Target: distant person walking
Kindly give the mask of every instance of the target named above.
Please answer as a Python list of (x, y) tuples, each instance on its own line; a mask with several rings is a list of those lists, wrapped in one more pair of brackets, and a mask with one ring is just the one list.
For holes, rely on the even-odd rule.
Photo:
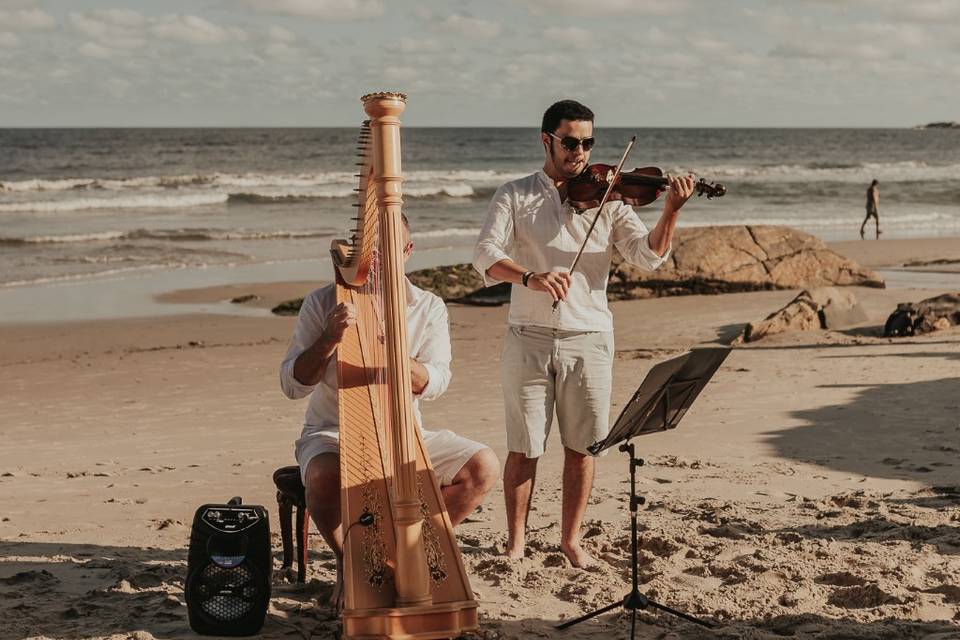
[(864, 236), (865, 227), (870, 218), (874, 218), (876, 226), (876, 237), (878, 240), (881, 233), (879, 226), (878, 208), (879, 200), (879, 184), (878, 180), (874, 179), (868, 189), (866, 195), (866, 216), (861, 226), (860, 233), (861, 240)]

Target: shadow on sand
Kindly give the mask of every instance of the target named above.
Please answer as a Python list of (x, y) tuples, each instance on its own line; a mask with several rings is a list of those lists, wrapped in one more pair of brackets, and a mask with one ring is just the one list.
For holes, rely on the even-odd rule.
[[(960, 461), (960, 378), (944, 378), (913, 383), (824, 385), (818, 388), (849, 388), (858, 390), (852, 402), (793, 411), (791, 415), (804, 421), (806, 425), (767, 434), (767, 441), (782, 456), (864, 476), (916, 481), (931, 486), (955, 485)], [(910, 354), (917, 357), (926, 356), (944, 359), (943, 354)], [(946, 354), (953, 360), (955, 354)]]
[[(872, 622), (860, 622), (843, 618), (835, 619), (812, 614), (786, 615), (754, 620), (722, 620), (711, 630), (653, 613), (639, 612), (635, 638), (639, 640), (665, 639), (678, 640), (711, 640), (741, 638), (753, 640), (781, 640), (785, 637), (796, 638), (822, 638), (860, 640), (903, 640), (927, 638), (942, 640), (960, 637), (960, 627), (949, 622), (924, 622), (889, 619)], [(554, 627), (559, 622), (536, 619), (502, 620), (480, 620), (485, 633), (482, 637), (500, 640), (516, 640), (534, 638), (552, 638), (558, 640), (621, 640), (630, 638), (630, 616), (625, 611), (605, 615), (563, 631), (557, 631)]]

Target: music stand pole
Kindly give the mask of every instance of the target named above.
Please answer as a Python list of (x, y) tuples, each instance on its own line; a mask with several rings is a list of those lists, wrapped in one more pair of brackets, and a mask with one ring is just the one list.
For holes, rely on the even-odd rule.
[(729, 348), (698, 348), (658, 364), (651, 368), (605, 438), (589, 446), (587, 451), (594, 455), (619, 444), (619, 451), (629, 454), (631, 541), (631, 565), (632, 589), (623, 599), (557, 626), (562, 630), (619, 607), (631, 611), (631, 640), (635, 633), (637, 610), (652, 607), (693, 623), (712, 629), (712, 624), (649, 599), (639, 589), (638, 524), (638, 507), (645, 503), (645, 498), (636, 494), (636, 470), (645, 463), (635, 455), (635, 448), (631, 441), (636, 436), (675, 429), (690, 406), (730, 352)]
[(640, 592), (638, 570), (639, 559), (638, 550), (638, 508), (645, 503), (645, 498), (636, 494), (636, 469), (644, 464), (643, 460), (635, 456), (635, 445), (629, 441), (619, 446), (619, 451), (628, 453), (629, 459), (630, 481), (631, 556), (631, 573), (632, 591), (622, 599), (579, 617), (556, 626), (557, 630), (563, 630), (619, 607), (631, 611), (631, 639), (635, 638), (635, 630), (637, 610), (652, 607), (691, 622), (712, 629), (712, 624), (686, 613), (661, 604), (649, 598)]

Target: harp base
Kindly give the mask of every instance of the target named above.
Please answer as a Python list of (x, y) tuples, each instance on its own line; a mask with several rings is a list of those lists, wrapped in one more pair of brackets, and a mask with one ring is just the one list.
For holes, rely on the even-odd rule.
[(344, 611), (342, 616), (344, 640), (434, 640), (456, 638), (465, 632), (479, 629), (477, 602), (472, 600), (403, 608), (381, 608)]

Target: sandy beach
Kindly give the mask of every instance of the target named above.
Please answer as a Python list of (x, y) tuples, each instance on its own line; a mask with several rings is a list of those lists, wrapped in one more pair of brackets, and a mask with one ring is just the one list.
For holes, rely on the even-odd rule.
[[(641, 589), (659, 602), (716, 622), (720, 630), (708, 631), (652, 610), (642, 613), (638, 638), (960, 638), (960, 329), (911, 338), (885, 339), (878, 332), (896, 305), (960, 289), (960, 238), (833, 243), (831, 247), (898, 284), (884, 289), (853, 288), (870, 320), (854, 329), (785, 335), (735, 348), (677, 430), (635, 440), (646, 465), (641, 470)], [(182, 592), (190, 523), (197, 505), (240, 496), (277, 514), (272, 470), (293, 463), (293, 442), (300, 429), (305, 404), (282, 397), (276, 373), (295, 321), (288, 316), (208, 314), (77, 322), (5, 324), (0, 337), (0, 638), (191, 638)], [(483, 638), (624, 638), (629, 632), (629, 618), (613, 612), (559, 634), (552, 625), (621, 598), (629, 589), (629, 547), (627, 461), (614, 451), (600, 463), (584, 533), (586, 546), (601, 562), (587, 571), (570, 568), (558, 550), (561, 447), (554, 436), (540, 465), (527, 558), (512, 564), (498, 554), (506, 538), (502, 487), (494, 488), (483, 508), (457, 530), (480, 607)], [(612, 302), (616, 325), (615, 414), (654, 363), (694, 346), (729, 344), (745, 323), (761, 319), (790, 300), (794, 290)], [(499, 379), (499, 352), (507, 308), (450, 305), (454, 381), (442, 399), (422, 406), (427, 428), (449, 428), (490, 445), (502, 460), (506, 456)], [(308, 583), (299, 587), (277, 579), (263, 638), (334, 638), (339, 623), (323, 603), (332, 586), (334, 562), (319, 536), (311, 532)], [(316, 284), (304, 281), (216, 287), (162, 294), (162, 303), (217, 303), (249, 292), (260, 297), (247, 305), (261, 309), (308, 292)], [(924, 288), (933, 276), (954, 288)], [(274, 551), (279, 556), (278, 526), (273, 521)]]

